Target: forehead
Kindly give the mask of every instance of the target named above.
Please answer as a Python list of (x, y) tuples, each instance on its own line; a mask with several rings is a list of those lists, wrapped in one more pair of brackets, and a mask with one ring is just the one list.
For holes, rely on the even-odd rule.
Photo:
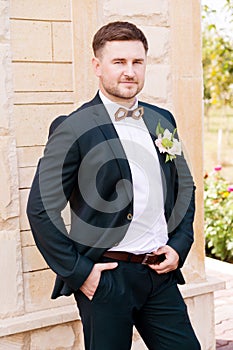
[(102, 57), (106, 56), (111, 59), (118, 58), (126, 58), (124, 59), (131, 58), (137, 58), (144, 59), (146, 55), (144, 47), (141, 41), (107, 41), (102, 51)]

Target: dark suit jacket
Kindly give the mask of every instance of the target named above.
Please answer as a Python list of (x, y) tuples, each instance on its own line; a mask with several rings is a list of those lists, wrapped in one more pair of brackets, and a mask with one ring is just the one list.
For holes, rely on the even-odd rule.
[[(30, 192), (27, 208), (27, 213), (35, 242), (41, 253), (51, 268), (57, 275), (52, 298), (62, 295), (70, 295), (81, 286), (91, 271), (93, 264), (99, 260), (104, 251), (120, 242), (123, 238), (130, 224), (133, 213), (133, 201), (132, 178), (128, 162), (120, 141), (109, 116), (97, 93), (96, 97), (68, 116), (61, 116), (54, 120), (50, 128), (49, 139), (45, 149), (44, 156), (40, 159)], [(178, 252), (180, 260), (179, 267), (176, 271), (178, 283), (184, 283), (183, 277), (179, 269), (183, 264), (193, 242), (194, 196), (195, 187), (189, 169), (183, 156), (177, 156), (175, 160), (165, 163), (165, 155), (160, 153), (155, 145), (160, 163), (164, 194), (165, 214), (168, 225), (169, 239), (167, 244), (174, 248)], [(167, 128), (173, 132), (176, 127), (174, 118), (169, 111), (139, 101), (139, 105), (144, 107), (144, 114), (143, 118), (153, 140), (156, 139), (155, 131), (159, 120), (163, 128)], [(70, 203), (71, 213), (71, 227), (68, 234), (60, 213), (68, 203)]]

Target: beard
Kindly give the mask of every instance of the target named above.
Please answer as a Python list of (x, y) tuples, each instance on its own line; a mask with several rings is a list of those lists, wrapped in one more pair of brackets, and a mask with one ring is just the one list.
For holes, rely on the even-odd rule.
[[(101, 80), (101, 84), (103, 88), (107, 93), (107, 94), (116, 98), (118, 98), (126, 100), (130, 100), (134, 98), (142, 89), (144, 84), (144, 82), (140, 83), (128, 79), (123, 82), (112, 84), (107, 81)], [(124, 87), (124, 83), (132, 83), (132, 85), (126, 86), (127, 84)]]

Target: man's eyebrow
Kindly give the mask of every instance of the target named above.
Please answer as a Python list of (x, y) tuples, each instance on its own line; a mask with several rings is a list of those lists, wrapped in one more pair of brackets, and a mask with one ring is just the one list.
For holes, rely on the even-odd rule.
[[(126, 58), (122, 58), (118, 57), (120, 58), (113, 58), (112, 61), (125, 61), (128, 59)], [(142, 62), (146, 60), (143, 58), (134, 58), (131, 60), (136, 61), (142, 61)]]
[(134, 61), (142, 61), (142, 62), (146, 60), (143, 58), (135, 58)]
[(111, 60), (116, 61), (122, 61), (127, 59), (125, 58), (119, 58), (121, 57), (117, 58), (118, 57), (114, 58)]

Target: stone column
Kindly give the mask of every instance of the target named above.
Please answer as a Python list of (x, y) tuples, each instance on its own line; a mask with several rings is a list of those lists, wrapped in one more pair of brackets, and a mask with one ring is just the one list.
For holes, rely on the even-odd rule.
[(18, 315), (22, 313), (24, 309), (23, 298), (22, 294), (23, 292), (22, 271), (19, 223), (19, 208), (18, 179), (16, 149), (16, 145), (13, 131), (12, 116), (13, 104), (12, 100), (13, 94), (13, 89), (11, 65), (11, 58), (9, 12), (9, 1), (0, 0), (0, 77), (0, 149), (0, 199), (0, 258), (0, 278), (2, 287), (0, 289), (0, 318), (4, 318), (13, 315)]
[(74, 69), (74, 80), (73, 82), (75, 99), (75, 103), (78, 107), (84, 102), (91, 99), (96, 92), (98, 87), (97, 79), (95, 79), (91, 62), (92, 52), (92, 46), (91, 48), (93, 32), (94, 34), (97, 28), (98, 16), (97, 0), (91, 0), (87, 1), (85, 0), (80, 0), (76, 1), (72, 1), (73, 31)]
[(194, 244), (187, 260), (184, 270), (187, 282), (202, 281), (205, 279), (204, 259), (205, 255), (204, 246), (204, 215), (203, 192), (203, 125), (202, 102), (202, 89), (203, 91), (202, 79), (201, 19), (200, 1), (192, 0), (187, 1), (179, 0), (174, 2), (170, 0), (171, 36), (171, 64), (172, 98), (173, 110), (177, 120), (179, 131), (193, 176), (196, 186), (196, 206), (195, 229), (195, 237)]

